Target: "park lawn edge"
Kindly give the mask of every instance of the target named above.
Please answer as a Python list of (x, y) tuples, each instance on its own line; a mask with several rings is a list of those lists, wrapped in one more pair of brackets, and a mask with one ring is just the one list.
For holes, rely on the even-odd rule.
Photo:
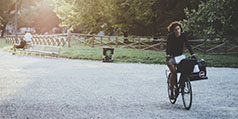
[[(166, 64), (165, 59), (165, 53), (166, 52), (162, 51), (144, 50), (120, 48), (115, 48), (114, 59), (114, 63), (129, 63), (150, 64)], [(77, 59), (81, 60), (85, 60), (102, 61), (102, 47), (91, 48), (91, 47), (80, 45), (76, 45), (78, 46), (73, 46), (69, 48), (63, 47), (60, 52), (59, 55), (60, 58)], [(197, 58), (200, 59), (204, 59), (208, 67), (229, 67), (238, 68), (238, 56), (236, 55), (213, 55), (201, 54), (197, 54)], [(0, 43), (0, 47), (5, 51), (9, 51), (8, 49), (12, 46), (11, 44), (7, 44), (1, 40)], [(186, 55), (188, 55), (187, 52)]]

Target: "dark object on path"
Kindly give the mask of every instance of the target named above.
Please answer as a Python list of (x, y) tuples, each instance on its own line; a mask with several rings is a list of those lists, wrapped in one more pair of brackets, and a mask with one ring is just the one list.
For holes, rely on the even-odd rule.
[(103, 62), (112, 62), (113, 60), (114, 48), (103, 48)]

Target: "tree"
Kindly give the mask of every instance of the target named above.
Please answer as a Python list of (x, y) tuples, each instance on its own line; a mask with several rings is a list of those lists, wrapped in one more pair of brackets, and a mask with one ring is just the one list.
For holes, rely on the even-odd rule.
[[(54, 5), (53, 7), (53, 2), (50, 0), (43, 0), (39, 2), (38, 2), (35, 8), (28, 9), (28, 12), (29, 16), (27, 21), (33, 21), (28, 23), (30, 24), (25, 24), (27, 25), (31, 25), (35, 28), (37, 33), (44, 34), (42, 33), (50, 32), (54, 27), (58, 27), (58, 26), (60, 22), (59, 18), (56, 15), (54, 11), (53, 13)], [(30, 14), (30, 10), (33, 10), (32, 14), (31, 12)]]
[(133, 24), (135, 20), (135, 15), (133, 11), (131, 6), (133, 2), (134, 1), (124, 0), (112, 0), (107, 2), (111, 3), (110, 4), (110, 6), (107, 6), (107, 15), (109, 19), (108, 23), (112, 25), (111, 27), (118, 29), (125, 37), (128, 37), (128, 34), (129, 30), (133, 28), (134, 24)]
[(201, 2), (197, 10), (191, 10), (185, 9), (185, 14), (186, 12), (187, 19), (184, 20), (185, 26), (185, 30), (189, 32), (193, 37), (197, 37), (214, 38), (214, 37), (223, 39), (226, 38), (230, 40), (233, 40), (238, 37), (238, 22), (237, 24), (238, 16), (238, 11), (237, 7), (238, 1), (236, 0), (209, 0), (205, 2)]
[(79, 32), (88, 33), (96, 33), (102, 30), (101, 26), (105, 23), (103, 23), (104, 19), (105, 19), (103, 9), (104, 11), (104, 2), (101, 0), (79, 0), (75, 1), (59, 0), (54, 0), (55, 5), (55, 9), (54, 10), (59, 18), (59, 19), (63, 20), (62, 21), (60, 25), (62, 27), (70, 27), (71, 30), (78, 30)]
[[(57, 27), (60, 22), (56, 15), (53, 11), (52, 1), (50, 0), (18, 0), (18, 29), (22, 27), (36, 27), (34, 28), (38, 31), (36, 32), (42, 33), (50, 31), (53, 27)], [(11, 24), (14, 25), (14, 21), (15, 21), (14, 17), (15, 13), (15, 5), (16, 1), (14, 0), (1, 0), (0, 3), (0, 17), (2, 18), (0, 28), (2, 31), (2, 35), (1, 33), (2, 37), (4, 33), (6, 28), (7, 24)]]
[(70, 26), (71, 30), (77, 29), (77, 31), (87, 33), (97, 33), (102, 30), (107, 34), (112, 35), (115, 31), (124, 36), (133, 35), (166, 35), (167, 31), (166, 27), (170, 24), (169, 23), (175, 20), (181, 20), (185, 18), (184, 7), (195, 8), (198, 3), (195, 1), (202, 1), (200, 0), (190, 0), (192, 1), (184, 0), (179, 1), (175, 0), (76, 0), (54, 0), (55, 6), (54, 10), (59, 18), (62, 20), (61, 26)]
[(20, 12), (22, 14), (19, 14), (18, 19), (18, 28), (25, 27), (32, 27), (34, 21), (34, 17), (38, 15), (35, 13), (36, 9), (36, 8), (32, 6), (33, 7), (23, 7)]
[[(0, 3), (0, 17), (3, 19), (1, 20), (2, 26), (1, 24), (0, 28), (2, 31), (1, 37), (2, 36), (3, 38), (3, 34), (4, 35), (7, 24), (14, 24), (15, 18), (14, 20), (15, 11), (16, 13), (15, 8), (15, 6), (16, 0), (1, 0)], [(22, 16), (21, 15), (23, 8), (28, 8), (30, 7), (39, 1), (41, 0), (18, 0), (17, 7), (18, 5), (18, 16)], [(22, 21), (20, 20), (19, 19), (18, 24), (23, 24), (19, 21)]]
[(11, 19), (13, 18), (14, 14), (15, 7), (14, 0), (1, 0), (0, 3), (0, 17), (2, 18), (1, 21), (2, 26), (1, 24), (0, 29), (2, 30), (1, 37), (3, 37), (3, 34), (4, 36), (6, 26)]

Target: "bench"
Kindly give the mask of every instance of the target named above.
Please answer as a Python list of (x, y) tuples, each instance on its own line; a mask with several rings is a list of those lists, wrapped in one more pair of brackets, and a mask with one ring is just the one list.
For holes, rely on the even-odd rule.
[[(67, 43), (69, 48), (70, 46), (70, 39), (71, 35), (65, 34), (58, 34), (56, 35), (33, 35), (33, 37), (31, 39), (31, 44), (30, 42), (29, 47), (19, 48), (15, 50), (22, 54), (31, 54), (36, 53), (41, 55), (45, 54), (58, 55), (61, 47), (64, 47)], [(21, 38), (25, 38), (24, 37), (23, 35), (19, 35), (18, 38), (18, 40), (15, 40), (15, 36), (11, 35), (8, 35), (5, 42), (8, 43), (14, 44), (15, 43), (19, 43)], [(9, 48), (9, 50), (12, 50), (14, 48)], [(17, 52), (13, 51), (13, 55), (14, 54)]]
[(59, 46), (44, 45), (33, 45), (28, 49), (26, 49), (24, 50), (30, 53), (34, 53), (32, 52), (42, 55), (48, 54), (52, 56), (58, 56), (59, 52), (61, 47)]
[(13, 51), (13, 48), (8, 49), (11, 50), (12, 53), (14, 54), (18, 52), (20, 54), (28, 54), (32, 55), (34, 52), (34, 54), (42, 56), (42, 55), (46, 55), (55, 56), (57, 57), (60, 51), (61, 47), (61, 46), (44, 45), (33, 45), (30, 43), (31, 44), (27, 44), (23, 47), (25, 48), (17, 48), (16, 51)]

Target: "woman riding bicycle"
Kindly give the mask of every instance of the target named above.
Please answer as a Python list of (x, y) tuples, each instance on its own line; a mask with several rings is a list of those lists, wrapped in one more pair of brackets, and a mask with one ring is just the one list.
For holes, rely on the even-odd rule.
[(189, 43), (186, 35), (182, 31), (182, 26), (180, 22), (176, 21), (173, 21), (168, 27), (169, 34), (167, 39), (166, 56), (166, 60), (167, 66), (168, 66), (171, 73), (170, 81), (171, 89), (171, 97), (169, 98), (173, 99), (175, 98), (174, 91), (173, 93), (174, 83), (175, 83), (174, 80), (176, 76), (176, 70), (175, 63), (176, 65), (175, 57), (183, 54), (184, 45), (184, 43), (187, 48), (192, 56), (194, 56), (193, 52)]

